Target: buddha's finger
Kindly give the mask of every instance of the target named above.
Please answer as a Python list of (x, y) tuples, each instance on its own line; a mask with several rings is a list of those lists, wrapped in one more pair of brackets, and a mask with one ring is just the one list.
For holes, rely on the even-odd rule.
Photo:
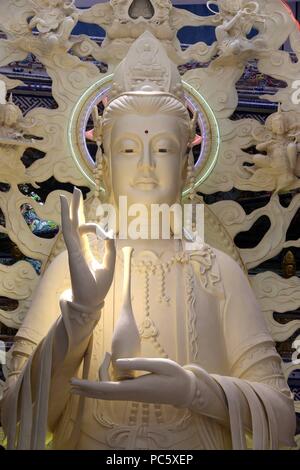
[(69, 206), (67, 198), (63, 195), (60, 195), (61, 211), (61, 215), (62, 229), (65, 236), (67, 230), (69, 230), (71, 225), (70, 212)]
[(102, 240), (112, 239), (113, 235), (112, 231), (108, 232), (105, 231), (102, 227), (95, 223), (85, 223), (81, 225), (80, 224), (79, 231), (80, 235), (93, 234), (95, 235)]
[(105, 242), (105, 250), (103, 260), (103, 267), (109, 271), (112, 272), (114, 268), (116, 255), (115, 240), (113, 239), (106, 239)]
[(158, 374), (169, 375), (174, 376), (174, 373), (178, 373), (178, 364), (172, 361), (167, 359), (157, 358), (128, 358), (124, 359), (120, 359), (116, 360), (117, 367), (123, 370), (139, 370), (153, 373)]
[[(106, 400), (141, 401), (150, 402), (153, 398), (153, 394), (151, 394), (151, 388), (149, 382), (141, 379), (147, 379), (144, 377), (143, 377), (132, 380), (127, 380), (120, 382), (91, 382), (81, 379), (77, 385), (71, 385), (71, 393), (87, 397)], [(71, 383), (74, 383), (72, 379)]]
[(75, 378), (70, 381), (71, 385), (71, 393), (76, 394), (83, 394), (83, 395), (100, 399), (114, 399), (110, 397), (118, 396), (125, 391), (119, 386), (124, 384), (123, 383), (117, 382), (92, 382), (92, 381), (76, 379)]
[(73, 193), (71, 201), (71, 208), (70, 210), (71, 214), (71, 218), (73, 223), (76, 228), (79, 227), (79, 214), (80, 204), (81, 192), (78, 188), (74, 187)]
[(85, 223), (81, 225), (80, 224), (79, 231), (80, 235), (84, 235), (91, 234), (97, 235), (97, 224), (93, 223)]
[(84, 204), (83, 195), (81, 191), (80, 192), (79, 208), (78, 211), (79, 221), (79, 225), (81, 225), (85, 224)]
[[(87, 397), (89, 398), (100, 399), (102, 398), (97, 390), (89, 388), (90, 387), (80, 386), (76, 386), (78, 387), (71, 386), (71, 388), (70, 390), (73, 395), (77, 395)], [(104, 396), (103, 399), (105, 399)]]
[(97, 389), (98, 382), (91, 382), (87, 380), (73, 379), (70, 381), (71, 385), (71, 393), (76, 394), (83, 394), (81, 393), (88, 394), (92, 393), (94, 394), (97, 390), (97, 394), (99, 392)]

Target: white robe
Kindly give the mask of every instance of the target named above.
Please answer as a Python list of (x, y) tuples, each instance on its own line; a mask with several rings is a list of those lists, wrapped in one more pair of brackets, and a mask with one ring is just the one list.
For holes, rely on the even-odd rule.
[[(133, 268), (132, 279), (133, 309), (142, 339), (142, 357), (168, 357), (192, 371), (207, 392), (187, 410), (170, 406), (79, 398), (70, 394), (60, 417), (53, 428), (53, 449), (242, 449), (246, 448), (246, 433), (252, 434), (253, 449), (273, 449), (294, 445), (295, 418), (292, 397), (282, 374), (281, 363), (257, 302), (246, 277), (238, 265), (224, 253), (204, 245), (193, 251), (178, 251), (178, 261), (172, 263), (162, 282), (159, 274), (161, 263), (169, 261), (175, 253), (165, 253), (162, 260), (155, 259), (155, 254), (145, 254), (145, 259), (153, 261), (149, 269)], [(19, 343), (24, 346), (28, 340), (39, 345), (24, 367), (17, 383), (6, 391), (2, 406), (2, 420), (10, 448), (33, 449), (44, 448), (47, 428), (48, 414), (60, 399), (59, 380), (53, 381), (52, 354), (58, 319), (57, 299), (69, 283), (67, 256), (63, 252), (48, 269), (22, 328), (18, 332)], [(114, 281), (108, 294), (101, 316), (77, 374), (94, 381), (98, 379), (98, 370), (106, 351), (110, 350), (112, 334), (121, 306), (120, 293), (122, 286), (122, 260), (117, 257)], [(68, 354), (72, 354), (72, 331), (74, 319), (83, 313), (83, 308), (62, 297), (60, 303), (63, 318), (68, 336)], [(229, 422), (221, 422), (219, 417), (205, 411), (210, 408), (204, 400), (224, 401), (222, 405), (228, 409)], [(49, 311), (45, 311), (42, 296), (54, 282), (60, 287), (48, 302)], [(36, 381), (32, 380), (33, 368), (38, 372)], [(247, 413), (251, 416), (249, 425), (244, 422)], [(141, 276), (144, 276), (144, 286), (141, 290)], [(33, 394), (36, 398), (33, 406)]]

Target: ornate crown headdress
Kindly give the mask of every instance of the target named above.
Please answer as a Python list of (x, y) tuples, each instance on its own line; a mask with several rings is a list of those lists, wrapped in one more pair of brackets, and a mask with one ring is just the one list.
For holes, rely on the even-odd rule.
[[(180, 102), (186, 108), (184, 90), (180, 75), (176, 65), (170, 60), (162, 44), (150, 32), (146, 31), (133, 43), (129, 50), (127, 55), (117, 67), (115, 71), (112, 86), (110, 90), (107, 102), (107, 108), (115, 100), (124, 95), (129, 96), (146, 96), (148, 95), (169, 96)], [(192, 142), (195, 136), (198, 116), (195, 112), (190, 124), (190, 142)], [(103, 122), (102, 118), (98, 116), (97, 121), (97, 135), (102, 137), (102, 130)]]
[(150, 32), (146, 31), (132, 44), (125, 58), (116, 69), (114, 75), (113, 84), (110, 93), (109, 102), (122, 95), (145, 93), (167, 94), (184, 103), (184, 92), (180, 75), (176, 66), (169, 58), (163, 46)]

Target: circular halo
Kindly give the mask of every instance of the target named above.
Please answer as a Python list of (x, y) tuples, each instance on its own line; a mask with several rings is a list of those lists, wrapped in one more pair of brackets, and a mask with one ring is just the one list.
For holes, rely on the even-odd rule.
[[(83, 176), (91, 188), (95, 187), (93, 172), (95, 168), (95, 162), (91, 155), (87, 146), (86, 137), (86, 128), (93, 109), (107, 97), (112, 81), (113, 75), (109, 74), (96, 82), (82, 95), (72, 111), (68, 128), (68, 141), (72, 157)], [(209, 105), (203, 97), (194, 87), (183, 81), (182, 83), (184, 88), (187, 107), (191, 113), (198, 111), (198, 127), (202, 139), (200, 149), (195, 158), (195, 183), (194, 188), (198, 188), (206, 180), (213, 170), (217, 162), (220, 145), (220, 134), (218, 124), (215, 116)], [(183, 191), (184, 198), (192, 191), (193, 187), (185, 187)], [(105, 191), (103, 187), (101, 191)]]
[[(201, 145), (201, 149), (199, 157), (197, 158), (194, 166), (195, 176), (195, 183), (194, 188), (197, 189), (209, 176), (212, 172), (217, 162), (220, 148), (220, 132), (217, 120), (210, 106), (201, 94), (193, 87), (186, 82), (182, 81), (186, 96), (187, 101), (195, 111), (198, 111), (198, 123), (201, 133), (203, 145)], [(188, 187), (183, 190), (183, 196), (185, 197), (192, 191), (193, 187)]]

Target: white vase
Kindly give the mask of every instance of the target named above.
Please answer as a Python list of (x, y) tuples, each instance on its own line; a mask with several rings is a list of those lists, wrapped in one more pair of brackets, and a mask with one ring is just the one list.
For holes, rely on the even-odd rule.
[(126, 358), (139, 357), (140, 355), (141, 343), (139, 334), (132, 309), (131, 294), (131, 261), (133, 250), (131, 247), (125, 247), (122, 249), (124, 260), (124, 269), (123, 292), (123, 302), (119, 318), (115, 328), (112, 340), (112, 363), (114, 380), (125, 380), (135, 378), (135, 371), (127, 371), (119, 370), (115, 361), (120, 358)]

